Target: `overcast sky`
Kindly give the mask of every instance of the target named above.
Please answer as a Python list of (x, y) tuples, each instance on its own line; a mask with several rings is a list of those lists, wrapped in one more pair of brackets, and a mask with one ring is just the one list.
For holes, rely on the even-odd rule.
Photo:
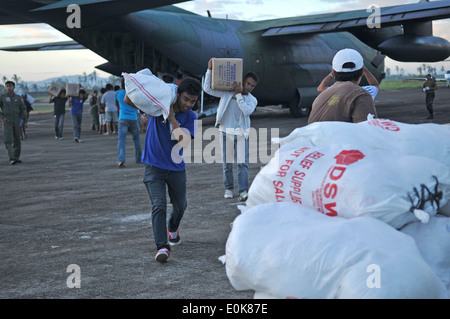
[[(414, 3), (419, 1), (403, 0), (343, 0), (337, 1), (327, 0), (196, 0), (187, 2), (177, 5), (185, 9), (206, 16), (209, 9), (213, 17), (243, 20), (260, 20), (285, 17), (301, 16), (311, 14), (364, 9), (373, 4), (385, 6)], [(68, 51), (26, 52), (10, 52), (0, 51), (0, 79), (4, 76), (10, 77), (16, 73), (23, 81), (35, 81), (65, 75), (81, 74), (85, 72), (89, 74), (96, 70), (99, 75), (106, 77), (110, 75), (95, 69), (95, 66), (107, 61), (89, 50), (72, 50)], [(18, 25), (0, 26), (0, 47), (47, 42), (70, 40), (65, 35), (45, 24), (31, 24), (27, 25)], [(434, 22), (434, 35), (450, 40), (450, 18), (442, 21)], [(402, 63), (387, 59), (386, 66), (391, 68), (394, 73), (396, 65), (408, 72), (415, 72), (419, 64), (413, 63)], [(450, 61), (433, 64), (439, 69), (443, 65), (450, 70)]]

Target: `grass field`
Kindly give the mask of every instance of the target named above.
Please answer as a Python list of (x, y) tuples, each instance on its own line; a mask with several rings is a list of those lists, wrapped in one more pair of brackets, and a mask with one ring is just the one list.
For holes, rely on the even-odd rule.
[(380, 86), (381, 90), (389, 90), (407, 88), (421, 88), (423, 83), (422, 81), (409, 80), (393, 79), (386, 79), (381, 81)]
[[(389, 90), (407, 88), (422, 88), (422, 86), (424, 82), (423, 80), (417, 80), (395, 79), (384, 79), (380, 84), (380, 88), (383, 90)], [(442, 88), (446, 86), (446, 82), (437, 82), (438, 88)]]

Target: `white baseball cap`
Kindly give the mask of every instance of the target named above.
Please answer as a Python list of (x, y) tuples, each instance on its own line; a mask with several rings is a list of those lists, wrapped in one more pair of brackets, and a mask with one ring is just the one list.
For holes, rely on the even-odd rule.
[[(360, 53), (353, 49), (346, 48), (337, 52), (333, 59), (332, 64), (333, 70), (336, 72), (351, 72), (356, 71), (362, 69), (363, 65), (364, 65), (363, 60), (363, 58)], [(343, 64), (351, 62), (355, 64), (355, 68), (343, 68)]]

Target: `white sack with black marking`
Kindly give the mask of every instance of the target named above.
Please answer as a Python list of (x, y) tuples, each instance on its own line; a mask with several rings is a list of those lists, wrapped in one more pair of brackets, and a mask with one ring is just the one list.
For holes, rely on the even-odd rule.
[(362, 216), (370, 216), (384, 221), (397, 229), (409, 223), (418, 220), (426, 222), (440, 211), (449, 214), (450, 182), (450, 169), (443, 164), (426, 157), (407, 155), (400, 153), (373, 149), (360, 145), (303, 146), (294, 140), (282, 145), (271, 160), (257, 175), (251, 185), (246, 206), (251, 207), (268, 202), (290, 202), (313, 209), (328, 216), (339, 216), (347, 218)]

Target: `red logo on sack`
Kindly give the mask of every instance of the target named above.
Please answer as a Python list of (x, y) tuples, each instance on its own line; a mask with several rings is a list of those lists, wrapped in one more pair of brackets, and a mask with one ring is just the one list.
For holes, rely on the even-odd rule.
[(375, 120), (368, 121), (367, 124), (380, 127), (381, 128), (390, 131), (400, 131), (400, 129), (394, 121), (383, 119), (373, 119)]
[(337, 164), (342, 165), (349, 165), (354, 163), (364, 158), (365, 156), (363, 153), (358, 150), (342, 150), (336, 157), (335, 155), (336, 162)]
[(337, 181), (341, 179), (348, 167), (345, 167), (356, 162), (364, 158), (366, 156), (358, 150), (342, 150), (338, 155), (334, 157), (336, 160), (336, 165), (333, 165), (328, 171), (326, 176), (323, 181), (322, 185), (324, 185), (322, 190), (324, 198), (322, 204), (321, 212), (329, 216), (338, 216), (337, 202), (336, 197), (338, 194), (339, 187)]

